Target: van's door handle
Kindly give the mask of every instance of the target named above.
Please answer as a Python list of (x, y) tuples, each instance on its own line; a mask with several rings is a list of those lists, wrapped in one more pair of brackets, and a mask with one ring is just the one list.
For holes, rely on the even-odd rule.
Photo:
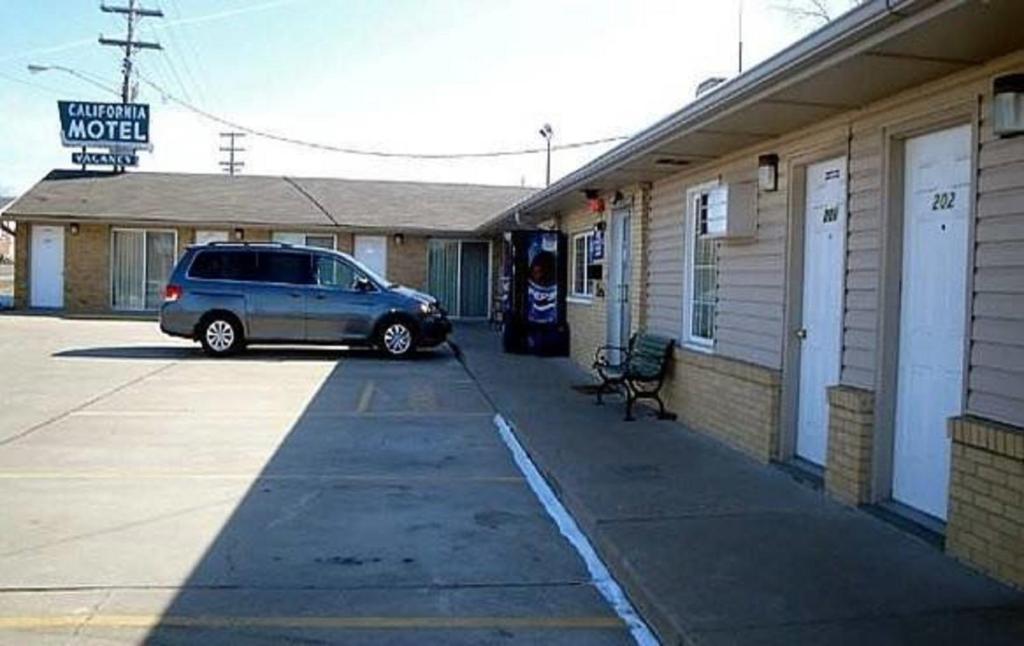
[(314, 297), (318, 300), (324, 300), (326, 297), (326, 295), (322, 293), (319, 293)]
[(794, 333), (797, 338), (802, 340), (807, 338), (807, 330), (804, 328), (800, 328), (796, 330), (795, 329)]
[(301, 297), (301, 293), (296, 293), (295, 292), (288, 294), (293, 298), (299, 298)]

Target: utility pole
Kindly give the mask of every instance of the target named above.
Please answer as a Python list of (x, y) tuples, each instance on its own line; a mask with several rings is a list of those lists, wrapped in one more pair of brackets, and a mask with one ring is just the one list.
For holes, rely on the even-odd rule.
[(743, 0), (739, 0), (738, 15), (738, 73), (742, 74), (743, 70)]
[[(100, 9), (106, 13), (115, 13), (125, 15), (127, 23), (126, 35), (125, 39), (106, 38), (100, 35), (99, 40), (100, 45), (120, 47), (124, 49), (124, 56), (122, 66), (123, 81), (121, 94), (123, 104), (131, 103), (134, 98), (132, 88), (132, 76), (133, 70), (132, 57), (135, 51), (140, 49), (161, 50), (162, 46), (158, 43), (136, 40), (136, 23), (140, 17), (164, 17), (163, 11), (156, 9), (146, 9), (137, 6), (137, 0), (128, 0), (128, 6), (116, 6), (101, 4)], [(124, 171), (124, 167), (115, 167), (115, 171)]]
[(220, 151), (229, 153), (228, 160), (219, 162), (225, 172), (232, 176), (236, 175), (236, 169), (244, 168), (244, 162), (240, 161), (236, 161), (235, 156), (236, 152), (245, 152), (245, 149), (236, 147), (236, 138), (241, 138), (245, 137), (245, 133), (232, 131), (219, 133), (221, 138), (226, 138), (230, 141), (227, 147), (221, 146)]

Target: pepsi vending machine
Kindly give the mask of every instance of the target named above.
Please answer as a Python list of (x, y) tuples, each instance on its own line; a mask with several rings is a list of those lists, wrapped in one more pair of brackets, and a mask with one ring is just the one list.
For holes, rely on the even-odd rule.
[(505, 234), (505, 252), (502, 284), (504, 313), (503, 346), (506, 352), (533, 354), (543, 356), (567, 356), (569, 352), (569, 329), (566, 320), (567, 265), (567, 237), (558, 231), (513, 231)]

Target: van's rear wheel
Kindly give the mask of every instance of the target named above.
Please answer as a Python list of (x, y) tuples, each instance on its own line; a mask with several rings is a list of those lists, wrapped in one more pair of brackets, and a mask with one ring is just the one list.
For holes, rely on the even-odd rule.
[(205, 317), (200, 326), (199, 339), (205, 353), (210, 356), (217, 357), (222, 357), (230, 355), (241, 349), (243, 342), (241, 327), (232, 316), (215, 314)]
[(380, 329), (377, 342), (378, 347), (389, 356), (397, 358), (409, 355), (415, 349), (415, 339), (412, 327), (406, 322), (400, 319), (394, 319), (384, 323)]

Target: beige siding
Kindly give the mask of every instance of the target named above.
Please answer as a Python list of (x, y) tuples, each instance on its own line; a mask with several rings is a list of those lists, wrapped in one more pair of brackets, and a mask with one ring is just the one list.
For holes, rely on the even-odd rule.
[(883, 131), (875, 125), (860, 127), (852, 127), (848, 168), (848, 215), (847, 226), (845, 302), (841, 383), (868, 389), (873, 387), (875, 376), (875, 357), (877, 343), (881, 215), (881, 172), (883, 161)]
[(975, 264), (968, 388), (968, 411), (977, 415), (1018, 425), (1024, 425), (1024, 138), (1000, 139), (994, 137), (988, 118), (991, 96), (986, 92), (981, 111), (978, 184), (979, 193), (975, 234)]
[[(781, 173), (779, 192), (759, 194), (758, 199), (758, 230), (753, 240), (723, 240), (718, 245), (718, 312), (716, 318), (716, 354), (774, 368), (781, 367), (782, 316), (784, 296), (784, 260), (786, 233), (785, 175)], [(681, 174), (655, 184), (653, 188), (646, 261), (649, 279), (646, 294), (647, 325), (653, 330), (679, 339), (683, 331), (684, 257), (684, 232), (686, 193), (689, 188), (716, 178), (727, 184), (751, 181), (756, 175), (756, 154), (698, 173)]]

